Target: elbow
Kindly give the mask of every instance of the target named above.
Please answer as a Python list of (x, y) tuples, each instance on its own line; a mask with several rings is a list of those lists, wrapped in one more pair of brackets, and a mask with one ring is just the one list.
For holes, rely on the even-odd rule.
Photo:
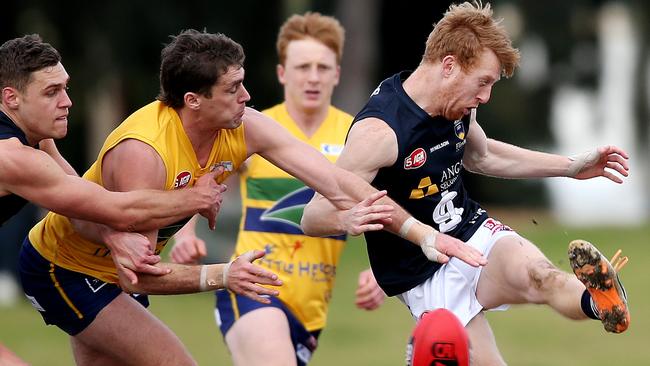
[(315, 233), (314, 228), (309, 219), (307, 213), (307, 211), (305, 210), (301, 219), (300, 226), (305, 235), (312, 236), (317, 236), (316, 231)]
[(135, 226), (132, 222), (128, 222), (116, 221), (112, 223), (109, 226), (113, 229), (120, 232), (134, 232), (135, 230)]
[(122, 232), (133, 232), (141, 230), (140, 226), (142, 222), (142, 217), (135, 214), (129, 212), (128, 210), (122, 211), (117, 210), (113, 215), (112, 213), (106, 221), (106, 225), (117, 231)]
[(313, 216), (313, 210), (309, 210), (309, 205), (304, 209), (300, 224), (301, 228), (305, 235), (315, 237), (319, 237), (323, 234), (321, 228), (319, 228), (318, 222)]
[(482, 169), (482, 163), (485, 161), (480, 156), (472, 155), (467, 155), (463, 158), (462, 162), (464, 169), (470, 172), (478, 174), (482, 174), (484, 171), (483, 167)]

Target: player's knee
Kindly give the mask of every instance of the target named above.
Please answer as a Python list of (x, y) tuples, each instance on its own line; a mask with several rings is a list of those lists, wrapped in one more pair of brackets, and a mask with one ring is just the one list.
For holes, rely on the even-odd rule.
[(531, 262), (527, 269), (529, 283), (529, 287), (527, 292), (528, 302), (533, 303), (544, 303), (547, 297), (547, 295), (557, 287), (557, 282), (563, 278), (563, 273), (558, 269), (549, 261), (545, 257)]

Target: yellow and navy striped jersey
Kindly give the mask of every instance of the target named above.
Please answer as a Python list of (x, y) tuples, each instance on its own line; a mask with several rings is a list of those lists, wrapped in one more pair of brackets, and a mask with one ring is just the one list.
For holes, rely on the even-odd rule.
[[(236, 256), (253, 249), (264, 250), (267, 255), (258, 262), (277, 274), (284, 283), (281, 289), (279, 297), (304, 325), (310, 331), (321, 329), (325, 326), (328, 306), (335, 278), (339, 258), (345, 244), (345, 236), (318, 238), (306, 236), (300, 228), (300, 221), (304, 207), (312, 197), (315, 192), (299, 181), (258, 155), (252, 155), (246, 163), (246, 168), (240, 175), (240, 186), (243, 210), (235, 253)], [(353, 117), (333, 107), (329, 108), (328, 115), (317, 131), (310, 137), (306, 136), (290, 116), (284, 102), (262, 112), (277, 121), (293, 135), (323, 153), (331, 162), (335, 161), (342, 151), (347, 133)]]

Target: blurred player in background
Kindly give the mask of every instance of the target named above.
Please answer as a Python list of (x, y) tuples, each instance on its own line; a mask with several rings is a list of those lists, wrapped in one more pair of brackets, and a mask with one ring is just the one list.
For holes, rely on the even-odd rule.
[[(216, 316), (235, 365), (305, 365), (316, 347), (318, 336), (326, 324), (328, 308), (335, 280), (337, 266), (346, 241), (346, 235), (321, 238), (305, 236), (299, 225), (303, 207), (313, 196), (314, 191), (292, 176), (258, 155), (248, 158), (239, 175), (243, 210), (237, 242), (233, 258), (250, 250), (263, 250), (267, 255), (257, 263), (278, 274), (284, 285), (278, 299), (271, 299), (271, 304), (261, 304), (227, 290), (216, 291)], [(262, 112), (277, 121), (294, 136), (315, 148), (331, 161), (335, 161), (342, 149), (353, 117), (331, 105), (333, 90), (339, 81), (345, 31), (335, 18), (310, 12), (290, 17), (280, 28), (277, 43), (278, 57), (277, 76), (284, 89), (284, 102)], [(193, 222), (175, 235), (176, 243), (170, 255), (177, 263), (193, 263), (206, 254), (205, 242), (196, 237)], [(385, 296), (369, 269), (360, 273), (356, 302), (359, 308), (373, 310), (382, 304)]]
[[(413, 72), (403, 72), (384, 80), (372, 94), (368, 103), (355, 118), (337, 165), (356, 173), (379, 189), (383, 189), (416, 218), (403, 223), (400, 237), (384, 231), (365, 233), (371, 266), (380, 285), (389, 296), (399, 296), (416, 320), (423, 312), (437, 308), (447, 308), (459, 318), (469, 334), (472, 365), (505, 365), (483, 310), (502, 309), (509, 304), (525, 303), (546, 304), (569, 319), (600, 319), (608, 332), (624, 332), (629, 325), (630, 319), (625, 292), (619, 282), (617, 273), (627, 260), (616, 255), (611, 263), (586, 241), (575, 241), (570, 244), (569, 259), (577, 278), (557, 269), (536, 246), (487, 214), (478, 203), (470, 199), (462, 183), (463, 168), (484, 175), (509, 178), (570, 177), (576, 179), (607, 178), (619, 184), (628, 173), (627, 152), (614, 146), (603, 146), (573, 157), (567, 157), (528, 150), (487, 138), (476, 118), (476, 109), (489, 101), (493, 85), (503, 76), (512, 76), (520, 57), (503, 26), (493, 18), (490, 4), (467, 3), (452, 5), (430, 33), (421, 63)], [(424, 223), (440, 230), (432, 241), (437, 242), (444, 233), (461, 240), (489, 257), (485, 267), (472, 267), (454, 258), (434, 263), (403, 238)], [(317, 195), (304, 210), (303, 229), (311, 235), (328, 235), (340, 232), (338, 214), (328, 201)]]

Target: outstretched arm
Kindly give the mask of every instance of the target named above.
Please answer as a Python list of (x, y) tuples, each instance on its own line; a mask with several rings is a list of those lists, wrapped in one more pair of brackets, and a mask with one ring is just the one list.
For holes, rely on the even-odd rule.
[[(613, 146), (602, 146), (587, 152), (570, 157), (529, 150), (492, 139), (488, 138), (476, 119), (472, 118), (467, 138), (467, 145), (463, 162), (464, 167), (468, 170), (480, 174), (504, 178), (569, 177), (579, 179), (587, 179), (602, 176), (619, 184), (624, 181), (612, 171), (614, 171), (626, 178), (628, 175), (629, 166), (627, 162), (628, 154), (620, 148)], [(475, 118), (475, 109), (471, 116)]]
[(221, 195), (223, 188), (216, 184), (184, 190), (165, 192), (154, 190), (135, 191), (122, 193), (110, 192), (98, 185), (73, 175), (67, 174), (55, 160), (46, 153), (23, 145), (16, 139), (0, 140), (0, 192), (16, 194), (47, 209), (69, 217), (103, 223), (119, 231), (133, 231), (150, 229), (159, 226), (163, 223), (169, 223), (198, 212), (209, 217), (213, 225), (217, 210), (214, 206)]
[(253, 261), (261, 258), (265, 255), (265, 251), (250, 251), (243, 254), (230, 263), (222, 264), (198, 265), (185, 265), (169, 263), (161, 263), (160, 266), (170, 270), (169, 274), (162, 276), (141, 275), (138, 284), (134, 285), (120, 278), (121, 287), (127, 292), (151, 294), (183, 294), (210, 291), (226, 288), (236, 293), (262, 303), (270, 303), (270, 299), (261, 296), (278, 296), (280, 291), (260, 286), (264, 285), (281, 286), (282, 283), (275, 274), (261, 267), (252, 264)]

